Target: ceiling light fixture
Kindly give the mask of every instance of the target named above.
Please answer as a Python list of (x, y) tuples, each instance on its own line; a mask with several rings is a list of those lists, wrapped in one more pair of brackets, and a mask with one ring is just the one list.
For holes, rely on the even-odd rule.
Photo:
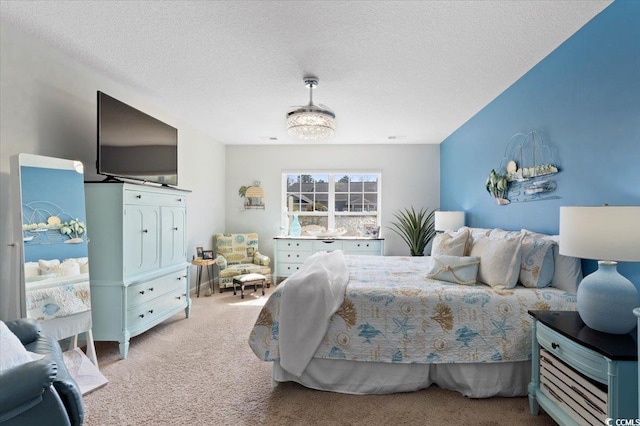
[(303, 79), (310, 92), (310, 99), (308, 105), (294, 107), (295, 109), (287, 113), (287, 127), (289, 135), (304, 140), (320, 140), (325, 139), (333, 135), (335, 131), (335, 114), (325, 106), (321, 104), (317, 106), (313, 104), (313, 100), (312, 96), (313, 90), (317, 86), (319, 81), (317, 77), (306, 77)]

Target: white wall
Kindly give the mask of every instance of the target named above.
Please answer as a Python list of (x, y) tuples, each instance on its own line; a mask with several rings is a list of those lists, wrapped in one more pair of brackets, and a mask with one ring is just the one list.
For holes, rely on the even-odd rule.
[[(224, 229), (224, 186), (219, 184), (225, 177), (225, 146), (154, 107), (154, 96), (143, 88), (131, 86), (100, 74), (74, 61), (41, 42), (3, 22), (0, 39), (0, 270), (0, 318), (4, 320), (19, 317), (18, 300), (19, 261), (18, 249), (8, 245), (14, 242), (13, 220), (19, 220), (19, 206), (13, 206), (10, 191), (10, 157), (19, 153), (27, 153), (78, 160), (85, 164), (85, 180), (103, 180), (96, 173), (96, 91), (103, 91), (170, 124), (179, 129), (179, 187), (193, 191), (188, 198), (188, 252), (190, 258), (196, 245), (212, 248), (212, 235)], [(195, 278), (191, 275), (192, 287)]]
[[(281, 175), (284, 170), (380, 170), (382, 174), (382, 221), (381, 234), (385, 239), (385, 255), (409, 255), (407, 245), (397, 235), (387, 228), (396, 210), (411, 206), (435, 209), (439, 207), (440, 191), (440, 145), (345, 145), (311, 144), (305, 145), (285, 146), (281, 145), (269, 146), (256, 145), (226, 146), (226, 232), (258, 232), (260, 236), (260, 252), (273, 257), (273, 236), (278, 235), (280, 223), (281, 189)], [(265, 210), (243, 210), (243, 199), (238, 196), (238, 189), (243, 185), (251, 185), (256, 180), (261, 182), (265, 195)]]

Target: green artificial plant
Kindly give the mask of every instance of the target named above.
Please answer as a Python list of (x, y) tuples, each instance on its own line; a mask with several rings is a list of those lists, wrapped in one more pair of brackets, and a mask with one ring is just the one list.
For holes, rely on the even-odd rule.
[(415, 208), (411, 207), (393, 213), (397, 220), (391, 223), (390, 229), (402, 237), (409, 247), (412, 256), (423, 256), (425, 248), (435, 236), (434, 220), (435, 210), (429, 211), (423, 208), (416, 212)]
[(495, 169), (492, 169), (487, 179), (486, 184), (486, 190), (496, 199), (506, 199), (508, 188), (509, 183), (506, 174), (500, 174), (495, 171)]

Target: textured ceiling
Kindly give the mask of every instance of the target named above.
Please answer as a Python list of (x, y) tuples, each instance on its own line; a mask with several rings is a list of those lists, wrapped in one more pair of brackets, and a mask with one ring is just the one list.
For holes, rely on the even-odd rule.
[(290, 106), (308, 103), (308, 92), (301, 78), (312, 73), (321, 79), (314, 93), (314, 102), (325, 104), (337, 114), (337, 132), (327, 143), (439, 143), (606, 7), (611, 1), (231, 1), (4, 1), (0, 2), (1, 18), (38, 37), (57, 49), (147, 98), (151, 104), (184, 120), (225, 144), (279, 144), (302, 143), (286, 135), (285, 116)]

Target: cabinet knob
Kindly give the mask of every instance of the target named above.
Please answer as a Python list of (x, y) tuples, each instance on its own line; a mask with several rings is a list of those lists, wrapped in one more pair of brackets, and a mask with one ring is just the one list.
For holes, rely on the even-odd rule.
[(173, 229), (174, 231), (178, 231), (178, 227), (174, 227)]
[(177, 296), (176, 298), (177, 300), (181, 300), (181, 296)]
[(151, 314), (154, 312), (152, 308), (151, 310), (147, 311)]
[(182, 202), (182, 198), (178, 198), (177, 200), (178, 202)]
[(144, 318), (144, 314), (140, 314), (139, 317), (140, 318)]
[(140, 199), (143, 197), (140, 195), (136, 195), (136, 198)]
[(145, 291), (143, 290), (138, 292), (142, 295), (144, 295)]
[(154, 288), (152, 287), (147, 290), (151, 291), (154, 291)]
[(144, 233), (148, 233), (148, 229), (143, 229), (142, 232)]
[(560, 345), (554, 342), (553, 341), (551, 345), (553, 349), (557, 349), (561, 346)]

